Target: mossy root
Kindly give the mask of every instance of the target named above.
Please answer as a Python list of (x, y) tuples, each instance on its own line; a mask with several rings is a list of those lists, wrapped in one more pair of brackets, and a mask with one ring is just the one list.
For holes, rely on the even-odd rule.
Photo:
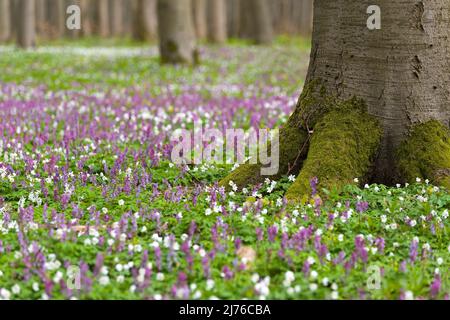
[(422, 124), (416, 125), (411, 131), (410, 135), (400, 146), (397, 153), (397, 158), (398, 168), (402, 176), (406, 181), (413, 182), (418, 178), (424, 179), (429, 179), (433, 184), (445, 187), (450, 190), (450, 130), (440, 122), (434, 120)]
[[(315, 113), (317, 110), (319, 114), (326, 109), (327, 95), (321, 91), (320, 81), (313, 81), (305, 86), (301, 95), (296, 109), (285, 126), (279, 130), (279, 169), (278, 174), (271, 176), (261, 176), (261, 164), (245, 164), (241, 166), (218, 183), (228, 189), (231, 180), (239, 189), (251, 185), (256, 185), (263, 182), (267, 178), (273, 180), (277, 180), (286, 175), (298, 175), (299, 172), (307, 155), (309, 146), (310, 136), (308, 132), (308, 124), (314, 126), (314, 119), (318, 117)], [(314, 113), (314, 116), (309, 115)]]
[(289, 201), (299, 202), (310, 196), (312, 192), (310, 182), (312, 178), (318, 178), (318, 192), (324, 188), (328, 190), (340, 189), (345, 185), (353, 182), (356, 177), (363, 181), (369, 173), (372, 166), (372, 162), (381, 143), (382, 131), (377, 120), (367, 113), (363, 102), (355, 98), (346, 102), (339, 103), (320, 119), (315, 127), (306, 161), (297, 179), (287, 192), (286, 196)]

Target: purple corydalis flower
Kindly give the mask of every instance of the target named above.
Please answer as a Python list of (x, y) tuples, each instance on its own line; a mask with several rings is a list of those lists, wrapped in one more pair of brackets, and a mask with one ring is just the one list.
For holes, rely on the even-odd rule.
[(258, 242), (260, 242), (264, 240), (264, 233), (263, 229), (259, 228), (256, 228), (256, 234)]
[(430, 293), (433, 299), (437, 298), (441, 290), (441, 277), (438, 275), (436, 275), (436, 276), (430, 287)]
[(224, 266), (222, 270), (223, 275), (226, 280), (231, 280), (233, 278), (234, 274), (232, 270), (227, 266)]
[(310, 180), (310, 186), (312, 190), (312, 195), (313, 197), (317, 195), (318, 191), (317, 189), (319, 181), (318, 177), (315, 177)]
[(275, 225), (274, 225), (268, 228), (268, 238), (270, 242), (274, 242), (275, 239), (278, 233), (278, 227)]
[(98, 254), (97, 254), (95, 266), (94, 271), (94, 276), (98, 276), (100, 272), (102, 267), (103, 267), (104, 258), (102, 254), (100, 253)]
[(385, 240), (382, 238), (380, 237), (375, 240), (375, 245), (376, 245), (378, 249), (381, 254), (384, 254), (385, 246)]
[(303, 272), (305, 276), (309, 276), (310, 268), (310, 264), (308, 260), (306, 261), (305, 261), (303, 265), (302, 272)]
[(360, 202), (357, 202), (356, 207), (356, 211), (359, 213), (363, 213), (367, 211), (369, 207), (369, 203), (364, 201)]
[(409, 257), (411, 264), (415, 264), (414, 263), (416, 260), (418, 255), (418, 251), (419, 243), (415, 238), (411, 243), (410, 248)]

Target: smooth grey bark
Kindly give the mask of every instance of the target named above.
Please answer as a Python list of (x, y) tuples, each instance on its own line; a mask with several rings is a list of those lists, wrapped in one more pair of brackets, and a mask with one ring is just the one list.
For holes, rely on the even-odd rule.
[(227, 24), (226, 5), (225, 0), (208, 0), (207, 10), (208, 14), (207, 16), (208, 26), (208, 41), (215, 43), (224, 43), (227, 39)]
[(195, 31), (197, 39), (205, 39), (207, 35), (207, 1), (209, 0), (192, 0), (193, 19)]
[(156, 37), (157, 27), (156, 4), (156, 0), (134, 0), (133, 5), (134, 14), (133, 15), (133, 37), (140, 41), (146, 41), (154, 39)]
[(35, 0), (17, 0), (17, 12), (19, 16), (17, 21), (18, 25), (17, 34), (17, 45), (22, 48), (27, 49), (35, 46)]
[(382, 11), (381, 30), (368, 30), (366, 9), (374, 2), (365, 0), (358, 1), (348, 0), (331, 1), (327, 0), (316, 0), (314, 10), (314, 25), (311, 58), (307, 81), (320, 80), (327, 93), (344, 100), (355, 96), (363, 99), (367, 104), (369, 113), (378, 118), (384, 130), (384, 136), (381, 149), (376, 162), (374, 180), (383, 183), (392, 183), (395, 161), (395, 150), (406, 136), (411, 125), (434, 119), (439, 120), (448, 125), (450, 118), (450, 63), (448, 54), (450, 47), (450, 0), (419, 1), (381, 0), (377, 1)]
[(160, 47), (161, 61), (164, 63), (182, 63), (193, 64), (197, 63), (198, 53), (196, 47), (196, 41), (194, 28), (192, 19), (191, 0), (158, 0), (158, 14), (159, 28), (158, 28)]
[(10, 0), (0, 0), (0, 42), (4, 42), (9, 40), (11, 35), (11, 14), (10, 16), (11, 9), (11, 5)]

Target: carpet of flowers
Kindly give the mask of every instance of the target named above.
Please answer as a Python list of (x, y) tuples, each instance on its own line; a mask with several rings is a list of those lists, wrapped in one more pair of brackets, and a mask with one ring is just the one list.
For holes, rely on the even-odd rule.
[(380, 185), (349, 185), (341, 195), (327, 190), (323, 200), (314, 192), (306, 203), (295, 205), (285, 203), (283, 194), (295, 177), (287, 177), (277, 182), (268, 180), (262, 185), (226, 192), (215, 183), (232, 170), (231, 166), (208, 164), (178, 167), (170, 162), (170, 135), (176, 128), (189, 128), (194, 120), (201, 119), (207, 128), (275, 128), (285, 121), (295, 106), (307, 65), (307, 49), (294, 42), (270, 48), (255, 48), (234, 44), (225, 48), (209, 47), (202, 49), (204, 64), (194, 69), (159, 65), (155, 49), (135, 48), (46, 48), (24, 54), (6, 46), (0, 50), (0, 265), (0, 299), (448, 299), (450, 292), (449, 268), (450, 258), (449, 214), (450, 193), (425, 181), (390, 188)]

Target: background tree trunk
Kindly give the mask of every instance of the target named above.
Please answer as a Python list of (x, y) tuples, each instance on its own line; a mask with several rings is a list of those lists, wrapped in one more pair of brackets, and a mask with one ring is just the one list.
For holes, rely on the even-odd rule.
[(310, 35), (312, 31), (313, 23), (313, 1), (311, 0), (301, 0), (301, 12), (299, 20), (298, 18), (299, 24), (299, 28), (300, 34), (305, 35)]
[(0, 0), (0, 42), (4, 42), (8, 41), (11, 35), (11, 24), (10, 13), (11, 11), (10, 0)]
[(207, 1), (209, 0), (192, 0), (192, 3), (193, 15), (195, 31), (197, 39), (205, 39), (207, 35)]
[(327, 92), (341, 99), (347, 99), (353, 96), (361, 97), (367, 103), (369, 113), (375, 116), (381, 121), (384, 132), (382, 147), (376, 164), (375, 181), (389, 183), (394, 179), (395, 156), (394, 152), (404, 138), (412, 124), (424, 122), (431, 119), (437, 119), (448, 125), (450, 117), (450, 96), (449, 49), (450, 28), (449, 23), (450, 1), (440, 1), (416, 2), (383, 0), (377, 1), (382, 9), (382, 23), (381, 30), (369, 30), (366, 25), (368, 16), (364, 14), (372, 1), (342, 1), (315, 0), (313, 40), (311, 58), (307, 82), (320, 78)]
[(246, 0), (242, 1), (243, 7), (242, 6), (241, 16), (243, 20), (244, 37), (248, 37), (252, 40), (257, 44), (268, 44), (272, 42), (274, 33), (273, 30), (272, 20), (268, 0)]
[(135, 0), (133, 4), (134, 6), (133, 36), (136, 40), (143, 41), (153, 40), (156, 36), (157, 25), (156, 8), (156, 0)]
[(47, 9), (47, 5), (46, 0), (35, 0), (36, 2), (36, 31), (37, 37), (42, 38), (47, 38), (48, 32), (48, 24)]
[(193, 64), (197, 62), (197, 55), (195, 33), (192, 18), (192, 9), (190, 0), (158, 0), (158, 11), (160, 51), (161, 57), (163, 63), (184, 63)]
[(124, 33), (124, 4), (122, 0), (111, 0), (110, 3), (110, 31), (112, 36), (117, 37), (122, 37)]
[(229, 0), (226, 2), (227, 6), (227, 15), (228, 35), (235, 38), (239, 37), (240, 33), (240, 15), (241, 11), (240, 9), (241, 3), (240, 5), (240, 0)]
[(81, 24), (82, 22), (81, 29), (81, 34), (84, 36), (88, 37), (92, 35), (93, 23), (92, 19), (93, 15), (93, 11), (92, 0), (80, 0), (81, 18)]
[(47, 4), (49, 12), (49, 20), (51, 27), (51, 33), (50, 37), (56, 39), (62, 37), (65, 33), (65, 15), (66, 17), (65, 8), (65, 1), (62, 0), (58, 1), (53, 1), (49, 0)]
[(107, 37), (110, 35), (109, 24), (110, 17), (109, 10), (109, 1), (107, 0), (97, 0), (97, 4), (98, 8), (97, 10), (98, 18), (98, 28), (97, 32), (100, 36), (101, 37)]
[(35, 46), (35, 0), (17, 0), (18, 9), (19, 17), (17, 35), (17, 45), (22, 48), (26, 49)]
[(225, 0), (209, 0), (207, 5), (208, 11), (207, 19), (208, 23), (208, 41), (216, 43), (224, 43), (227, 39), (227, 26), (226, 5)]

